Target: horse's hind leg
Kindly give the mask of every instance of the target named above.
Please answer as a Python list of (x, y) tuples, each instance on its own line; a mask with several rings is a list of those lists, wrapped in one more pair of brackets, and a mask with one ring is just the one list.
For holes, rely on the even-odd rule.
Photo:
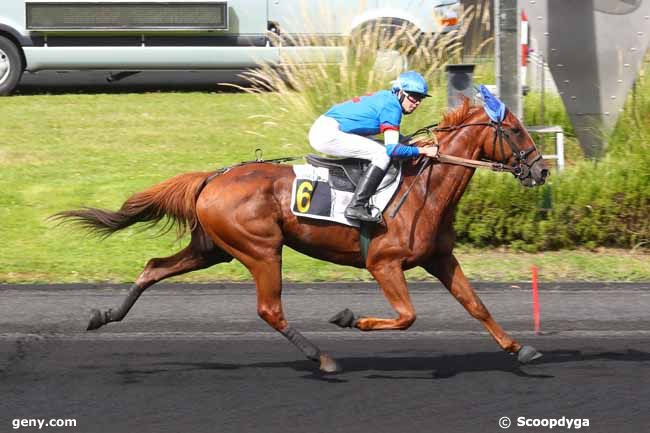
[(255, 280), (257, 289), (257, 310), (260, 317), (297, 347), (307, 358), (320, 364), (320, 368), (323, 372), (332, 373), (340, 371), (339, 366), (328, 354), (322, 353), (318, 347), (311, 342), (298, 331), (290, 326), (284, 316), (281, 299), (282, 284), (281, 277), (281, 257), (248, 263), (245, 263), (251, 272)]
[(136, 281), (131, 287), (125, 299), (119, 307), (102, 312), (96, 309), (91, 310), (91, 318), (87, 330), (94, 330), (110, 322), (121, 321), (129, 311), (145, 289), (160, 281), (169, 277), (208, 267), (218, 263), (231, 261), (232, 257), (214, 245), (203, 233), (200, 228), (192, 232), (192, 240), (186, 248), (172, 256), (164, 258), (156, 258), (149, 260), (145, 268)]
[(454, 256), (450, 254), (449, 256), (441, 257), (436, 257), (425, 269), (440, 280), (450, 292), (463, 306), (472, 316), (481, 322), (503, 350), (512, 353), (517, 353), (519, 361), (523, 363), (529, 362), (542, 356), (538, 351), (531, 346), (523, 346), (518, 343), (503, 330), (496, 322), (472, 287), (463, 272), (458, 262)]

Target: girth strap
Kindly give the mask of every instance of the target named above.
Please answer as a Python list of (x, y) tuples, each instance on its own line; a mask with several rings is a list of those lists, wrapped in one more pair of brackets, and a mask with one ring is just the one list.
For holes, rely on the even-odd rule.
[(370, 230), (371, 224), (364, 222), (360, 222), (360, 250), (365, 264), (367, 261), (369, 245), (371, 238), (370, 234)]

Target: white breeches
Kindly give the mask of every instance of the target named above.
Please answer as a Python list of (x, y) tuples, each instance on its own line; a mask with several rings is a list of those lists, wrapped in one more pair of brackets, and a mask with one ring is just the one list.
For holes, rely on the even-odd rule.
[(370, 160), (372, 164), (384, 170), (389, 166), (391, 159), (387, 154), (384, 146), (377, 142), (359, 135), (347, 133), (340, 130), (338, 122), (334, 119), (326, 116), (320, 116), (314, 123), (309, 132), (309, 142), (314, 149), (320, 152), (330, 155), (340, 157), (352, 157)]

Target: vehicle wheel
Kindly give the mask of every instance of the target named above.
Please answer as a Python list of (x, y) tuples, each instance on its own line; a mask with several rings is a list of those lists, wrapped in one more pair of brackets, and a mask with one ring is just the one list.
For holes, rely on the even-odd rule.
[(401, 73), (409, 69), (409, 57), (398, 49), (379, 49), (376, 53), (376, 58), (372, 69), (377, 72), (379, 71), (390, 75), (396, 77)]
[(23, 60), (20, 52), (17, 46), (10, 40), (0, 35), (0, 96), (9, 95), (17, 86), (21, 78), (24, 68)]
[(413, 43), (415, 37), (419, 32), (415, 27), (407, 23), (398, 23), (390, 21), (378, 21), (367, 24), (353, 32), (351, 40), (352, 48), (366, 54), (374, 53), (373, 65), (372, 69), (377, 73), (382, 73), (392, 76), (396, 76), (408, 69), (411, 63), (410, 56), (414, 50)]

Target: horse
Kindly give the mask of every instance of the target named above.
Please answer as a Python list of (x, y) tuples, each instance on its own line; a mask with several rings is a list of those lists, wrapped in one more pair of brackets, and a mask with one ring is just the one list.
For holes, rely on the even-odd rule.
[[(189, 245), (170, 257), (150, 259), (118, 308), (105, 310), (92, 309), (88, 330), (123, 320), (136, 301), (147, 288), (164, 279), (237, 259), (250, 271), (256, 286), (258, 315), (269, 325), (284, 336), (325, 373), (341, 372), (338, 362), (289, 324), (283, 312), (281, 267), (283, 245), (306, 255), (338, 264), (368, 269), (397, 315), (393, 318), (360, 316), (346, 309), (329, 320), (337, 326), (355, 328), (362, 331), (405, 330), (416, 321), (416, 313), (410, 297), (404, 271), (419, 266), (438, 279), (470, 315), (482, 323), (501, 349), (517, 356), (518, 361), (524, 364), (540, 357), (541, 353), (531, 346), (520, 344), (502, 329), (476, 294), (453, 253), (455, 238), (453, 226), (454, 211), (478, 165), (490, 163), (513, 173), (524, 187), (543, 183), (549, 172), (531, 137), (517, 117), (506, 108), (501, 119), (490, 119), (487, 108), (472, 104), (466, 98), (462, 105), (444, 115), (440, 125), (425, 128), (428, 135), (414, 143), (419, 146), (435, 143), (439, 144), (440, 161), (423, 157), (403, 163), (403, 178), (400, 186), (383, 214), (394, 214), (369, 227), (371, 238), (365, 259), (360, 246), (360, 232), (358, 228), (331, 222), (299, 217), (290, 211), (292, 181), (295, 176), (290, 165), (275, 162), (253, 161), (210, 172), (196, 172), (181, 174), (133, 195), (116, 211), (86, 207), (57, 213), (52, 218), (79, 224), (91, 233), (106, 236), (137, 223), (155, 224), (163, 220), (177, 227), (181, 235), (190, 232)], [(453, 163), (441, 162), (447, 154)]]

